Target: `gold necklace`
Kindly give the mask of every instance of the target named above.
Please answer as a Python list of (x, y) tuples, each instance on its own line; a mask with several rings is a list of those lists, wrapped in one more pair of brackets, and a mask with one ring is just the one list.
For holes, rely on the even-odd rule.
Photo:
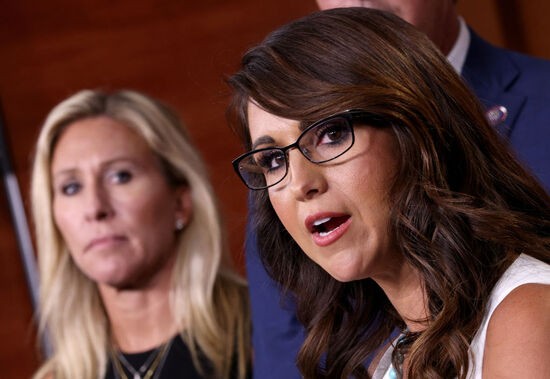
[[(158, 348), (158, 352), (142, 378), (141, 375), (141, 371), (145, 364), (140, 368), (139, 372), (134, 369), (129, 363), (125, 366), (133, 375), (133, 379), (151, 379), (153, 375), (165, 357), (165, 355), (168, 351), (172, 341), (170, 341)], [(122, 356), (118, 355), (123, 353), (118, 353), (111, 349), (112, 355), (112, 359), (116, 373), (122, 379), (129, 379), (121, 365), (125, 362), (120, 360)]]

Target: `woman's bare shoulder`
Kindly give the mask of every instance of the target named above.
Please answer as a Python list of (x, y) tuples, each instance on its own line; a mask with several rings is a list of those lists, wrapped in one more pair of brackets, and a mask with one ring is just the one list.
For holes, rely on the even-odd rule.
[(547, 356), (550, 351), (550, 285), (540, 284), (524, 284), (515, 289), (501, 302), (492, 315), (488, 326), (485, 347), (483, 366), (484, 377), (515, 378), (519, 377), (540, 378), (550, 378), (550, 361)]

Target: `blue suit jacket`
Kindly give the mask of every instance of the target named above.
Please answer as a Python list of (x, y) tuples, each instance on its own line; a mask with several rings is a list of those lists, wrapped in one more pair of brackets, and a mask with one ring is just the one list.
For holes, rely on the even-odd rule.
[[(535, 58), (498, 48), (489, 44), (471, 31), (471, 42), (463, 69), (462, 75), (483, 103), (488, 107), (495, 105), (503, 105), (508, 111), (507, 119), (498, 127), (504, 135), (508, 137), (518, 156), (538, 177), (550, 190), (550, 61)], [(281, 295), (275, 283), (269, 278), (258, 257), (255, 235), (247, 228), (246, 254), (247, 272), (250, 288), (252, 311), (254, 355), (254, 379), (297, 379), (301, 377), (295, 365), (295, 358), (304, 338), (304, 329), (295, 316), (293, 303), (289, 298), (281, 303)]]
[(547, 190), (550, 189), (550, 61), (536, 58), (498, 48), (491, 45), (471, 31), (471, 41), (462, 74), (463, 78), (467, 81), (478, 97), (487, 107), (495, 105), (502, 105), (508, 109), (508, 117), (505, 121), (505, 129), (500, 131), (507, 136), (518, 157), (539, 179), (545, 186)]

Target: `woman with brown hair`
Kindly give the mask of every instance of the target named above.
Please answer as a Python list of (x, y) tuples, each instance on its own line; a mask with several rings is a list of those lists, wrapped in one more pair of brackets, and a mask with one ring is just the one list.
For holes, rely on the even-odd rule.
[[(229, 109), (230, 120), (248, 151), (233, 162), (238, 175), (252, 191), (255, 227), (262, 260), (273, 278), (296, 296), (298, 318), (306, 326), (307, 336), (298, 356), (298, 366), (306, 378), (389, 377), (424, 378), (546, 378), (550, 373), (550, 362), (545, 358), (550, 348), (550, 198), (541, 185), (514, 157), (506, 143), (488, 123), (479, 103), (440, 53), (424, 35), (392, 14), (364, 8), (347, 8), (315, 13), (280, 28), (243, 56), (241, 69), (228, 80), (235, 93)], [(375, 355), (368, 369), (363, 363)], [(400, 335), (391, 339), (396, 328)]]

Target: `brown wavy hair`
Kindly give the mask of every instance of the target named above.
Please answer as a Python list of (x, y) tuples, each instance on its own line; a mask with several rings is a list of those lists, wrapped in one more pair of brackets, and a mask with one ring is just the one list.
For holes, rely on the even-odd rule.
[[(507, 143), (487, 122), (481, 105), (442, 55), (423, 34), (394, 15), (366, 8), (343, 8), (314, 13), (281, 27), (244, 55), (240, 70), (227, 80), (234, 93), (228, 109), (228, 120), (247, 149), (251, 149), (247, 121), (247, 103), (253, 101), (269, 113), (306, 124), (346, 109), (359, 108), (377, 116), (394, 133), (399, 145), (399, 168), (389, 192), (391, 211), (391, 231), (407, 262), (420, 273), (428, 300), (428, 327), (406, 347), (410, 363), (406, 370), (409, 378), (465, 378), (468, 368), (468, 347), (481, 322), (486, 303), (494, 285), (516, 255), (523, 252), (550, 264), (550, 199), (544, 188), (515, 158)], [(306, 326), (307, 336), (298, 356), (298, 365), (305, 378), (368, 378), (364, 363), (387, 339), (393, 329), (405, 327), (403, 322), (379, 286), (371, 279), (342, 283), (335, 280), (306, 256), (292, 239), (279, 220), (265, 191), (253, 191), (253, 221), (263, 263), (274, 279), (297, 297), (297, 317)]]

